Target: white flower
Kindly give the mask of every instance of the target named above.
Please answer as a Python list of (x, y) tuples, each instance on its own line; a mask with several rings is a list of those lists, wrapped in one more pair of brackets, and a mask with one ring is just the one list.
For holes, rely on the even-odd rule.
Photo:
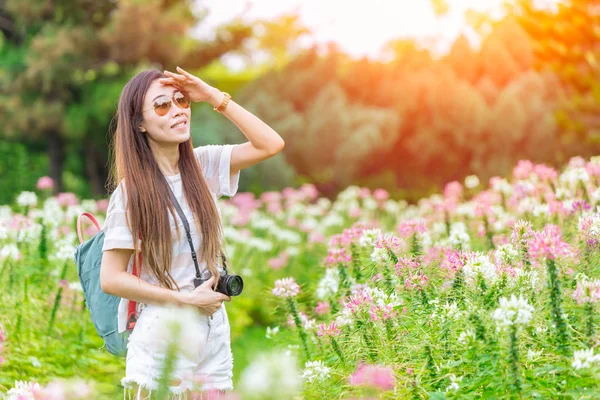
[(75, 246), (71, 245), (73, 244), (67, 243), (69, 242), (65, 240), (58, 243), (58, 250), (53, 254), (53, 258), (57, 260), (64, 261), (73, 259), (75, 251)]
[(465, 331), (461, 332), (457, 340), (459, 344), (466, 344), (470, 341), (476, 338), (475, 333), (472, 329), (468, 329)]
[(9, 244), (3, 246), (0, 250), (0, 260), (9, 259), (16, 260), (20, 259), (20, 252), (17, 246), (13, 243), (9, 243)]
[(480, 183), (479, 178), (475, 175), (470, 175), (465, 178), (465, 186), (470, 189), (476, 188)]
[(315, 381), (322, 381), (330, 377), (329, 371), (330, 373), (330, 368), (325, 365), (322, 361), (310, 361), (305, 363), (305, 369), (301, 377), (307, 381), (307, 382), (311, 383)]
[(520, 295), (517, 299), (513, 293), (509, 301), (506, 297), (500, 298), (500, 307), (494, 311), (493, 318), (497, 321), (498, 325), (504, 327), (516, 324), (525, 324), (529, 323), (533, 315), (534, 308)]
[(491, 262), (487, 255), (480, 253), (475, 253), (470, 255), (467, 259), (463, 268), (464, 273), (466, 281), (470, 283), (474, 282), (478, 274), (481, 273), (484, 279), (488, 282), (492, 283), (496, 281), (498, 277), (496, 270), (496, 266)]
[(295, 279), (291, 278), (286, 278), (280, 279), (275, 281), (275, 288), (271, 291), (275, 296), (282, 297), (294, 297), (300, 292), (300, 288), (298, 284), (293, 280)]
[(279, 326), (275, 326), (274, 328), (268, 327), (266, 329), (266, 333), (265, 337), (268, 339), (270, 339), (274, 336), (279, 332)]
[(493, 182), (492, 186), (493, 190), (506, 195), (510, 195), (512, 192), (513, 188), (509, 182), (505, 179), (498, 179)]
[(27, 191), (23, 191), (18, 195), (17, 200), (18, 205), (25, 207), (32, 207), (36, 205), (37, 203), (37, 195), (33, 192)]
[(574, 360), (572, 364), (572, 367), (577, 370), (587, 368), (596, 367), (600, 366), (600, 354), (594, 354), (594, 349), (586, 349), (584, 350), (579, 350), (574, 352)]
[(519, 257), (519, 253), (515, 247), (510, 243), (499, 246), (495, 253), (496, 259), (499, 264), (509, 265), (513, 265), (517, 262)]
[(449, 386), (445, 389), (446, 392), (451, 391), (458, 391), (460, 388), (459, 383), (462, 381), (463, 377), (457, 377), (453, 374), (452, 373), (449, 377), (451, 382)]
[(526, 356), (529, 361), (532, 361), (542, 355), (542, 351), (541, 350), (537, 351), (531, 350), (533, 349), (528, 349), (527, 356)]
[(251, 237), (247, 239), (246, 238), (245, 244), (246, 242), (249, 247), (252, 247), (260, 251), (265, 252), (269, 252), (271, 251), (273, 247), (273, 243), (268, 240), (256, 237)]
[(363, 204), (364, 208), (371, 211), (377, 209), (378, 205), (377, 201), (370, 197), (363, 199)]
[(301, 382), (299, 372), (296, 365), (297, 361), (292, 352), (287, 353), (279, 351), (269, 354), (260, 354), (253, 358), (252, 362), (241, 374), (240, 381), (241, 393), (244, 393), (244, 399), (249, 398), (257, 399), (272, 398), (292, 398), (298, 391)]
[(300, 252), (300, 250), (295, 246), (290, 246), (286, 248), (285, 252), (290, 256), (297, 256)]
[(338, 226), (343, 226), (344, 222), (344, 220), (342, 216), (334, 212), (329, 212), (321, 221), (321, 226), (325, 227)]
[(353, 325), (353, 321), (352, 317), (353, 315), (350, 309), (346, 308), (344, 308), (336, 318), (335, 323), (338, 327), (346, 326), (349, 325)]
[(9, 390), (6, 394), (5, 400), (33, 400), (36, 398), (35, 394), (40, 392), (42, 389), (38, 383), (26, 381), (15, 381), (15, 387)]
[(329, 297), (337, 293), (339, 286), (339, 280), (340, 282), (339, 274), (339, 270), (334, 268), (327, 268), (325, 274), (325, 275), (319, 282), (316, 290), (316, 294), (317, 298), (321, 300)]
[(470, 238), (467, 232), (465, 224), (461, 222), (452, 223), (450, 230), (450, 235), (448, 239), (451, 246), (455, 248), (459, 248), (464, 250), (469, 249), (470, 245)]
[(383, 207), (386, 212), (393, 215), (399, 213), (401, 209), (400, 204), (392, 199), (389, 199), (384, 202)]
[(380, 229), (366, 229), (368, 230), (364, 230), (359, 241), (359, 245), (363, 247), (370, 247), (374, 246), (376, 240), (382, 233)]
[(268, 218), (263, 215), (255, 214), (251, 221), (250, 226), (255, 229), (265, 229), (265, 230), (274, 228), (278, 227), (274, 220)]
[(30, 355), (29, 360), (34, 367), (38, 368), (42, 365), (40, 361), (37, 357), (33, 356), (31, 356)]
[(391, 259), (388, 250), (382, 247), (374, 247), (370, 257), (372, 261), (373, 261), (378, 264), (385, 264), (385, 263), (390, 261)]

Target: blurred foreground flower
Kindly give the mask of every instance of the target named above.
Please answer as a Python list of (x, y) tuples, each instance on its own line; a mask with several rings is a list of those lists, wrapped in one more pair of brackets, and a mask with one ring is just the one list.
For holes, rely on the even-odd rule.
[(240, 388), (239, 392), (244, 394), (244, 399), (259, 399), (263, 400), (276, 399), (291, 399), (298, 392), (300, 385), (300, 377), (295, 356), (280, 351), (269, 354), (261, 354), (254, 358), (254, 360), (242, 373), (240, 380)]
[(350, 385), (355, 386), (364, 386), (384, 390), (389, 390), (393, 389), (396, 383), (396, 380), (392, 369), (384, 366), (364, 364), (360, 364), (354, 373), (350, 376), (349, 381)]

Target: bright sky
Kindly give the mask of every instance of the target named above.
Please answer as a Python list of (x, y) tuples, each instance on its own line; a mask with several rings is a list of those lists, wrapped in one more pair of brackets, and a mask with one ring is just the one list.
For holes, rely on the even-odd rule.
[[(502, 15), (502, 4), (504, 0), (447, 0), (450, 7), (449, 13), (442, 17), (436, 16), (429, 0), (264, 0), (202, 0), (198, 3), (209, 9), (209, 16), (201, 25), (197, 32), (200, 36), (209, 35), (214, 27), (237, 16), (241, 16), (246, 20), (271, 18), (295, 10), (299, 12), (302, 22), (314, 33), (308, 42), (324, 43), (328, 41), (335, 41), (344, 51), (357, 57), (364, 56), (374, 57), (379, 54), (384, 44), (391, 39), (405, 37), (414, 37), (420, 40), (433, 40), (436, 44), (432, 50), (441, 53), (447, 51), (454, 39), (462, 33), (473, 43), (477, 43), (477, 38), (467, 25), (464, 17), (466, 10), (484, 11), (498, 17)], [(559, 0), (539, 0), (535, 3), (554, 3)]]

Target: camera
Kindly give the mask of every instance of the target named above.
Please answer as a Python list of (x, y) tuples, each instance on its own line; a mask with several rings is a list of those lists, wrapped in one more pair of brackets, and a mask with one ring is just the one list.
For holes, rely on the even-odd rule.
[[(231, 274), (227, 273), (227, 267), (225, 263), (225, 259), (223, 256), (223, 270), (219, 272), (219, 280), (215, 291), (222, 293), (228, 296), (237, 296), (241, 294), (243, 290), (243, 279), (239, 275)], [(212, 274), (209, 270), (204, 270), (199, 278), (198, 275), (194, 280), (194, 284), (196, 288), (211, 278)]]

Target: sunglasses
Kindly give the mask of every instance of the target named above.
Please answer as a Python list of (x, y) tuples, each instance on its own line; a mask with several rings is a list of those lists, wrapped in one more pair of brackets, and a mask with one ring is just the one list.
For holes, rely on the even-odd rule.
[(153, 107), (142, 111), (145, 112), (153, 109), (158, 116), (162, 116), (166, 115), (169, 111), (171, 107), (173, 102), (179, 107), (183, 109), (186, 109), (190, 107), (191, 101), (189, 97), (185, 92), (177, 91), (173, 93), (172, 97), (166, 96), (168, 95), (163, 95), (155, 99), (154, 102)]

